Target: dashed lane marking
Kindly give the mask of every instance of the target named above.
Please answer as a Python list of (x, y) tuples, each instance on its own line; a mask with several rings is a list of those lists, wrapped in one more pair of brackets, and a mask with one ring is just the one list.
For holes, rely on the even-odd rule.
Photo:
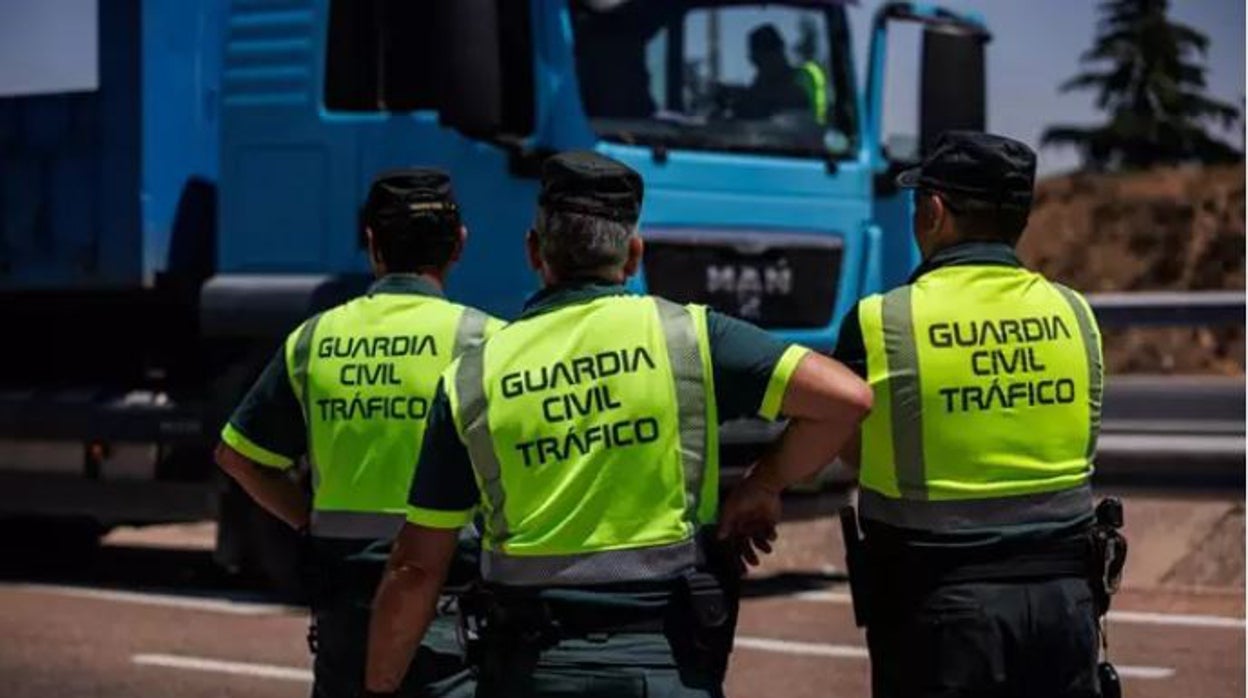
[(14, 590), (53, 594), (61, 596), (162, 607), (250, 616), (263, 615), (277, 615), (306, 614), (306, 610), (300, 607), (251, 601), (176, 595), (172, 594), (101, 589), (69, 586), (33, 584), (5, 584), (0, 587)]
[(205, 658), (164, 654), (137, 654), (132, 657), (132, 662), (137, 665), (244, 676), (310, 683), (314, 677), (312, 671), (304, 668), (220, 660)]
[[(1204, 628), (1221, 628), (1240, 629), (1245, 627), (1245, 619), (1238, 617), (1189, 614), (1179, 614), (1133, 611), (1109, 611), (1108, 618), (1111, 622), (1127, 624), (1142, 624), (1181, 627)], [(848, 604), (853, 601), (848, 593), (832, 591), (809, 591), (796, 593), (791, 597), (805, 601), (844, 604)]]
[(793, 641), (743, 636), (737, 636), (734, 640), (734, 649), (743, 648), (776, 653), (854, 659), (865, 659), (869, 656), (866, 648), (858, 646)]
[[(304, 668), (165, 654), (137, 654), (132, 657), (132, 662), (137, 665), (302, 682), (311, 682), (313, 677), (311, 670)], [(736, 648), (794, 655), (860, 660), (869, 658), (867, 650), (859, 646), (804, 642), (754, 637), (736, 637)], [(1148, 680), (1170, 679), (1176, 671), (1169, 667), (1135, 666), (1124, 665), (1116, 667), (1121, 677)]]
[[(240, 615), (305, 615), (307, 611), (301, 607), (255, 601), (82, 587), (59, 585), (29, 584), (0, 584), (0, 588), (53, 594), (70, 597)], [(1245, 618), (1238, 617), (1192, 614), (1176, 614), (1125, 610), (1109, 612), (1109, 620), (1116, 623), (1202, 628), (1241, 629), (1245, 627)], [(848, 593), (836, 591), (807, 591), (793, 594), (790, 598), (813, 602), (848, 604), (852, 601)]]
[(1245, 627), (1245, 619), (1232, 617), (1207, 615), (1158, 613), (1130, 611), (1109, 611), (1108, 616), (1109, 620), (1118, 623), (1126, 623), (1203, 628), (1232, 628), (1241, 629)]
[[(847, 659), (868, 659), (867, 648), (858, 646), (794, 641), (744, 636), (736, 636), (734, 649), (747, 649), (784, 654)], [(1125, 678), (1149, 680), (1158, 680), (1172, 677), (1177, 672), (1171, 667), (1115, 665), (1119, 675)]]

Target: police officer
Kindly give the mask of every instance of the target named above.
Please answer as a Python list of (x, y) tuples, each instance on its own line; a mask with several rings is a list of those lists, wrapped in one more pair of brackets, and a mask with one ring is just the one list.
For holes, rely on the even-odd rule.
[(1035, 154), (1025, 145), (1009, 138), (980, 133), (945, 132), (919, 167), (901, 173), (898, 184), (915, 189), (914, 231), (924, 261), (904, 287), (863, 299), (846, 319), (835, 355), (867, 378), (875, 393), (875, 409), (862, 425), (860, 444), (846, 455), (860, 464), (859, 514), (863, 531), (862, 564), (854, 566), (856, 600), (865, 610), (874, 695), (880, 698), (931, 696), (1096, 696), (1097, 628), (1089, 570), (1089, 533), (1094, 511), (1089, 482), (1097, 440), (1103, 381), (1099, 330), (1086, 301), (1077, 293), (1025, 268), (1013, 252), (1032, 207)]
[(789, 110), (812, 110), (817, 122), (822, 123), (822, 113), (826, 108), (826, 80), (817, 63), (807, 62), (797, 69), (792, 67), (786, 54), (786, 45), (781, 33), (773, 23), (764, 23), (754, 28), (748, 35), (748, 57), (756, 72), (751, 84), (743, 91), (734, 109), (737, 117), (749, 119), (765, 119)]
[(528, 258), (544, 284), (516, 321), (452, 364), (443, 377), (413, 484), (410, 509), (377, 598), (370, 638), (367, 687), (377, 696), (394, 689), (431, 616), (456, 533), (479, 508), (483, 523), (483, 602), (472, 620), (482, 641), (478, 695), (719, 696), (732, 626), (729, 575), (708, 573), (710, 547), (698, 531), (716, 521), (718, 479), (717, 432), (720, 421), (747, 415), (790, 418), (790, 428), (757, 468), (765, 470), (811, 472), (830, 459), (850, 435), (871, 402), (865, 383), (831, 359), (782, 343), (756, 327), (699, 307), (631, 293), (621, 284), (639, 268), (643, 247), (636, 226), (642, 203), (642, 180), (627, 166), (592, 152), (554, 155), (543, 167), (539, 214), (527, 238)]
[[(442, 288), (448, 273), (461, 254), (466, 236), (447, 174), (430, 168), (387, 172), (373, 182), (364, 208), (369, 256), (377, 279), (366, 295), (312, 317), (294, 330), (224, 427), (216, 461), (261, 505), (294, 528), (310, 532), (309, 546), (317, 581), (313, 592), (314, 632), (317, 642), (313, 696), (357, 696), (362, 682), (369, 607), (393, 538), (402, 524), (410, 481), (438, 378), (453, 358), (500, 326), (482, 312), (443, 300)], [(451, 620), (438, 620), (407, 679), (412, 690), (434, 682), (433, 695), (452, 695), (459, 687), (471, 693)], [(284, 473), (299, 456), (306, 456), (312, 472), (312, 498)]]

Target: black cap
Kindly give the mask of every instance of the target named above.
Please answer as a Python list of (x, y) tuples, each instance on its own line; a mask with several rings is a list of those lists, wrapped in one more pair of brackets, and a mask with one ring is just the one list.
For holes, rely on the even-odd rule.
[(371, 184), (364, 211), (366, 224), (379, 234), (392, 229), (409, 229), (409, 223), (428, 218), (458, 217), (458, 207), (454, 198), (449, 175), (444, 171), (433, 168), (407, 168), (384, 172), (376, 177)]
[(620, 162), (591, 151), (571, 151), (558, 154), (546, 160), (542, 170), (539, 204), (547, 211), (566, 211), (604, 218), (632, 225), (638, 221), (644, 193), (643, 181), (637, 172)]
[(994, 206), (1029, 208), (1032, 202), (1036, 164), (1036, 154), (1024, 143), (1002, 136), (972, 131), (947, 131), (939, 135), (933, 148), (918, 167), (903, 171), (897, 178), (897, 185), (907, 188), (923, 188), (954, 195), (961, 201), (974, 201)]

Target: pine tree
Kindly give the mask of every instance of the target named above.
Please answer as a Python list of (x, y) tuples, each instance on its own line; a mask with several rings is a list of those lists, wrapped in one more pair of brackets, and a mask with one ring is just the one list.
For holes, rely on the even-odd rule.
[(1168, 19), (1168, 0), (1103, 0), (1098, 7), (1102, 15), (1093, 47), (1080, 58), (1086, 70), (1062, 84), (1059, 91), (1096, 90), (1096, 106), (1109, 114), (1108, 122), (1096, 127), (1058, 126), (1048, 128), (1041, 139), (1044, 145), (1074, 145), (1082, 150), (1085, 166), (1101, 169), (1108, 167), (1141, 168), (1163, 163), (1229, 161), (1243, 157), (1232, 146), (1210, 134), (1207, 127), (1216, 122), (1227, 128), (1238, 123), (1239, 111), (1235, 106), (1207, 97), (1204, 61), (1208, 47), (1208, 37), (1192, 28)]

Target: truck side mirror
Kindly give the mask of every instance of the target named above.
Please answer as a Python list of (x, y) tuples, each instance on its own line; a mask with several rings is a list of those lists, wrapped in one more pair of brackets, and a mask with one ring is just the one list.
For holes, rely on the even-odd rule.
[(986, 31), (964, 25), (951, 23), (935, 23), (924, 26), (921, 60), (920, 115), (920, 150), (924, 155), (928, 152), (941, 132), (948, 130), (961, 130), (984, 131), (986, 123), (985, 45), (990, 38)]
[(442, 58), (442, 65), (412, 68), (437, 70), (439, 74), (438, 107), (440, 124), (453, 129), (470, 138), (493, 141), (527, 136), (533, 130), (535, 121), (533, 52), (529, 3), (510, 0), (436, 0), (433, 4), (433, 18), (438, 44), (436, 55)]
[(437, 3), (434, 20), (440, 45), (438, 53), (446, 60), (441, 69), (442, 78), (439, 87), (439, 122), (471, 138), (490, 139), (499, 133), (503, 123), (502, 61), (499, 37), (498, 0), (441, 0)]

